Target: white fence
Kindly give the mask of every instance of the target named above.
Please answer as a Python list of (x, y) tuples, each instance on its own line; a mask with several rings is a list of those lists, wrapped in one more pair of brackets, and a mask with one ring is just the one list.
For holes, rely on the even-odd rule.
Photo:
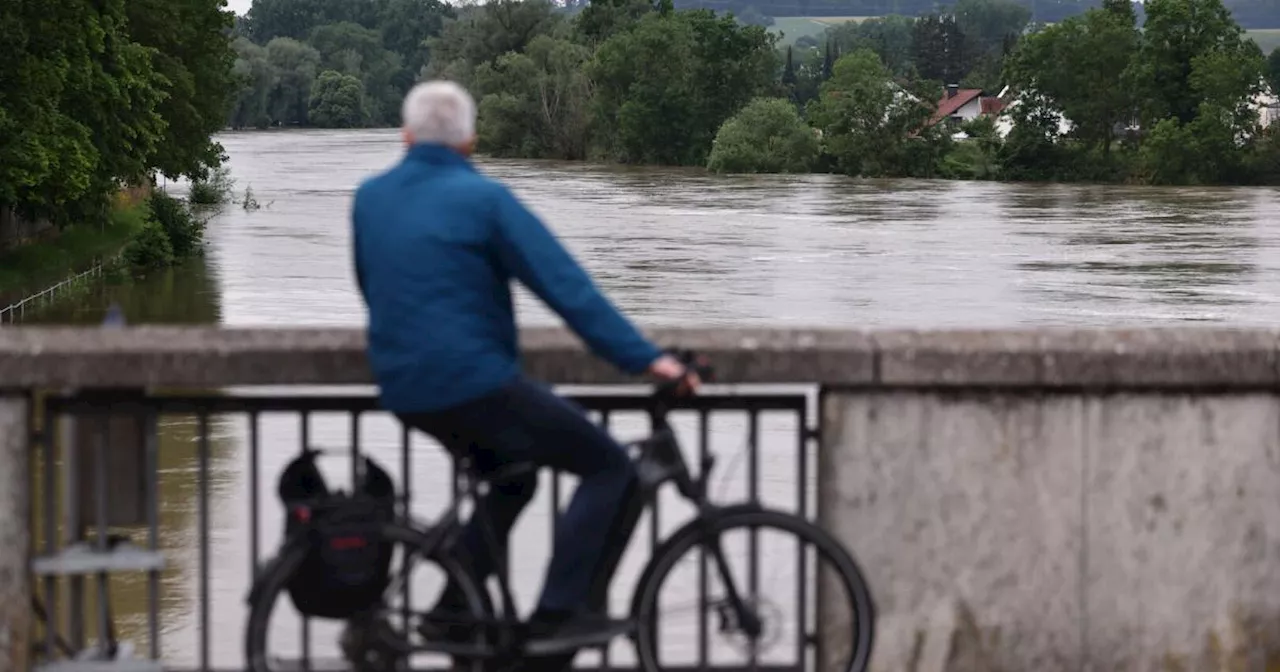
[(7, 324), (16, 324), (24, 318), (28, 310), (32, 310), (52, 302), (61, 294), (78, 285), (91, 280), (102, 275), (106, 261), (95, 264), (91, 269), (65, 279), (36, 293), (27, 296), (15, 303), (0, 309), (0, 326)]

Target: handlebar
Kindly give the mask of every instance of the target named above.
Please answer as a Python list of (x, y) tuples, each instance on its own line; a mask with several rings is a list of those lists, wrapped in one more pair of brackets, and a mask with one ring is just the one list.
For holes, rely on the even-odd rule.
[(664, 353), (673, 357), (686, 367), (686, 375), (678, 379), (663, 382), (657, 385), (654, 394), (659, 400), (664, 400), (679, 396), (679, 391), (688, 378), (689, 374), (695, 374), (703, 382), (710, 382), (714, 379), (715, 371), (708, 358), (689, 349), (667, 348)]
[(715, 379), (715, 371), (708, 358), (688, 349), (666, 349), (665, 353), (677, 359), (686, 368), (686, 374), (680, 378), (659, 383), (654, 390), (654, 402), (650, 411), (655, 434), (640, 444), (644, 464), (652, 465), (641, 469), (646, 472), (645, 478), (653, 483), (660, 483), (665, 480), (674, 480), (677, 489), (691, 501), (702, 502), (704, 497), (704, 479), (715, 461), (711, 455), (704, 456), (699, 478), (693, 478), (666, 417), (670, 403), (680, 396), (689, 375), (694, 373), (703, 382), (709, 382)]

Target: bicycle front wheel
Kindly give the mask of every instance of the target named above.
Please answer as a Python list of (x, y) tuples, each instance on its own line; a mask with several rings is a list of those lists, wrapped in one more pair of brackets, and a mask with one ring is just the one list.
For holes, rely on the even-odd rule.
[(653, 562), (648, 578), (639, 586), (634, 616), (637, 621), (636, 645), (640, 666), (647, 672), (669, 672), (680, 668), (705, 669), (711, 666), (758, 670), (817, 670), (823, 672), (864, 672), (870, 660), (874, 625), (874, 606), (862, 574), (852, 556), (828, 533), (801, 517), (778, 511), (755, 509), (727, 512), (701, 530), (677, 535)]

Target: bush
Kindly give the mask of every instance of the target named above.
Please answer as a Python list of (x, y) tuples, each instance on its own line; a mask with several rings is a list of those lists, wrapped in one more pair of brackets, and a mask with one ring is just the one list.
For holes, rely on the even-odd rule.
[(192, 180), (189, 195), (190, 203), (204, 205), (215, 205), (223, 203), (229, 198), (234, 181), (230, 178), (229, 171), (224, 167), (220, 166), (211, 170), (205, 177)]
[(183, 202), (162, 192), (154, 192), (148, 200), (149, 218), (160, 225), (168, 238), (174, 258), (181, 259), (200, 253), (203, 237), (204, 223), (193, 216)]
[(812, 166), (819, 153), (819, 143), (815, 133), (803, 120), (792, 103), (781, 98), (756, 98), (724, 123), (717, 132), (708, 161), (708, 169), (718, 173), (806, 173)]
[(162, 225), (152, 220), (146, 223), (124, 250), (123, 259), (129, 266), (139, 270), (149, 270), (167, 267), (174, 262), (174, 255), (171, 243)]

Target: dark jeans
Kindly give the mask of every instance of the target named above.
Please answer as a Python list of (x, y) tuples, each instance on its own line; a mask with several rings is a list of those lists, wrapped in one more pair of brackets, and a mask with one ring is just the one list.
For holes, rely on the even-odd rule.
[[(575, 611), (586, 606), (607, 549), (618, 541), (611, 538), (636, 483), (635, 467), (619, 444), (602, 429), (588, 420), (582, 410), (533, 381), (520, 377), (495, 393), (444, 411), (399, 415), (402, 423), (428, 433), (456, 454), (469, 455), (479, 473), (491, 473), (513, 463), (528, 462), (569, 472), (581, 478), (575, 495), (560, 519), (538, 609), (541, 613)], [(536, 492), (538, 473), (535, 469), (493, 485), (483, 504), (504, 554), (512, 525)], [(495, 563), (480, 523), (474, 516), (462, 538), (475, 576), (482, 581), (495, 571)]]

